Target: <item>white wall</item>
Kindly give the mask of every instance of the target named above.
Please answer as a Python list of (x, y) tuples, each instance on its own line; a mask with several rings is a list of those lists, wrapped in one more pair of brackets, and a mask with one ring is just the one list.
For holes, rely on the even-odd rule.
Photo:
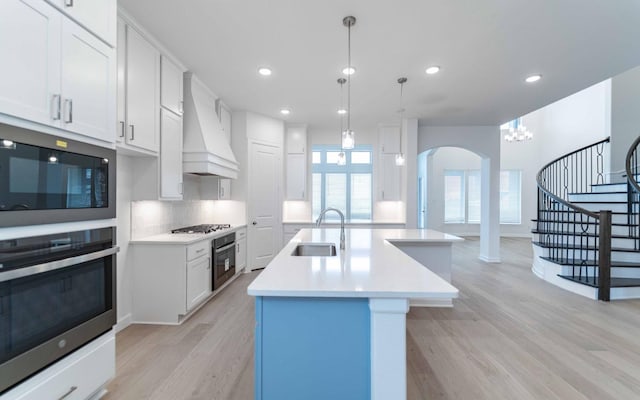
[(617, 76), (612, 79), (611, 108), (611, 172), (623, 171), (625, 167), (626, 154), (630, 145), (640, 134), (640, 66)]

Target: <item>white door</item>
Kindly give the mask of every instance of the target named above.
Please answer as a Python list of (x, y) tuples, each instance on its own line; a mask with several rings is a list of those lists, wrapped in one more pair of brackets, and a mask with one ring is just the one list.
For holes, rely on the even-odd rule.
[(280, 219), (278, 203), (280, 196), (280, 181), (279, 166), (282, 149), (274, 146), (251, 142), (249, 150), (249, 169), (248, 192), (249, 223), (248, 225), (249, 269), (253, 270), (265, 267), (275, 255), (279, 249), (279, 238), (281, 234)]
[(183, 127), (181, 117), (162, 108), (161, 113), (161, 129), (160, 164), (160, 198), (165, 199), (182, 199), (183, 195), (182, 169)]
[(1, 0), (0, 5), (0, 53), (2, 57), (0, 64), (0, 112), (48, 125), (57, 125), (59, 121), (57, 110), (60, 92), (60, 39), (62, 18), (57, 11), (49, 5), (39, 0)]
[(62, 44), (62, 114), (63, 128), (81, 134), (109, 142), (115, 142), (115, 121), (114, 117), (116, 109), (116, 57), (115, 50), (104, 43), (72, 21), (65, 19), (63, 23)]

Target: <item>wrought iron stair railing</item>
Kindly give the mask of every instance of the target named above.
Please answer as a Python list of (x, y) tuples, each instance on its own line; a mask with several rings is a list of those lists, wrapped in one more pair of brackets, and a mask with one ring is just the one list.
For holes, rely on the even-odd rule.
[[(605, 183), (604, 160), (606, 146), (611, 139), (609, 138), (571, 152), (548, 163), (537, 174), (538, 200), (537, 230), (539, 234), (539, 241), (548, 251), (547, 259), (562, 265), (567, 272), (563, 277), (582, 283), (598, 287), (598, 300), (609, 301), (610, 295), (611, 237), (611, 211), (607, 210), (596, 212), (588, 210), (570, 202), (569, 195), (573, 193), (587, 193), (592, 191), (592, 185)], [(597, 245), (593, 246), (594, 235)]]
[(640, 250), (640, 186), (638, 183), (638, 175), (640, 172), (640, 167), (638, 164), (638, 153), (640, 145), (640, 135), (631, 145), (627, 153), (625, 165), (627, 180), (627, 214), (629, 229), (629, 236), (633, 238), (635, 250)]

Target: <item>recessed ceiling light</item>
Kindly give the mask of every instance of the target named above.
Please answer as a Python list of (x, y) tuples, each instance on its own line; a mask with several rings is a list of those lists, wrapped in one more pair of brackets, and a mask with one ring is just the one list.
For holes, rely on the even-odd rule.
[(283, 115), (289, 115), (291, 111), (289, 109), (285, 108), (284, 108), (280, 110), (280, 113)]
[(342, 73), (345, 75), (351, 75), (355, 73), (356, 72), (356, 68), (352, 66), (353, 67), (347, 67), (343, 68)]
[(533, 83), (539, 81), (542, 77), (542, 75), (538, 74), (536, 74), (534, 75), (529, 76), (524, 80), (528, 83)]
[(347, 113), (347, 110), (343, 108), (341, 108), (337, 110), (337, 113), (341, 115), (343, 115)]
[(258, 73), (263, 76), (269, 76), (272, 74), (272, 70), (270, 68), (266, 67), (261, 67), (258, 69)]
[(430, 66), (432, 67), (428, 67), (425, 71), (427, 74), (432, 75), (437, 73), (440, 71), (440, 67), (438, 66)]

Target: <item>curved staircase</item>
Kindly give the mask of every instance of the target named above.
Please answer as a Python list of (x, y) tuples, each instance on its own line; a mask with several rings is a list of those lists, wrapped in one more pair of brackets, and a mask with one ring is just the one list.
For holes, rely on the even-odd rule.
[(538, 190), (538, 215), (532, 230), (534, 255), (533, 272), (541, 278), (575, 293), (600, 300), (640, 298), (640, 252), (639, 197), (637, 152), (640, 141), (640, 136), (630, 148), (626, 159), (627, 182), (615, 183), (605, 183), (604, 161), (608, 150), (609, 138), (572, 152), (551, 162), (541, 169), (537, 176)]

